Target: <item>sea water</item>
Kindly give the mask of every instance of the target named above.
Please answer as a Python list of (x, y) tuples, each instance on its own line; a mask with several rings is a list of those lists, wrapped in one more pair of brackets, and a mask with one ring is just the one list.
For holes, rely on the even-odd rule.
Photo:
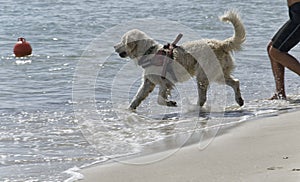
[[(251, 122), (258, 117), (267, 117), (294, 110), (299, 109), (300, 91), (300, 81), (298, 76), (290, 71), (286, 71), (286, 89), (289, 101), (271, 101), (267, 100), (274, 92), (274, 81), (266, 50), (266, 46), (273, 35), (288, 18), (286, 2), (282, 0), (266, 1), (252, 0), (246, 1), (226, 0), (206, 1), (202, 0), (158, 1), (139, 1), (135, 0), (115, 1), (78, 0), (70, 1), (39, 1), (9, 0), (1, 3), (0, 58), (0, 181), (71, 181), (84, 177), (76, 172), (81, 168), (94, 164), (113, 160), (117, 160), (121, 157), (155, 152), (169, 148), (178, 149), (185, 145), (198, 142), (202, 149), (224, 128), (233, 127), (242, 122)], [(156, 103), (157, 88), (142, 104), (135, 113), (127, 110), (128, 105), (138, 88), (141, 81), (141, 69), (128, 60), (119, 59), (112, 46), (120, 40), (122, 34), (132, 28), (140, 28), (155, 39), (163, 43), (173, 41), (178, 33), (183, 33), (183, 39), (179, 42), (201, 38), (225, 39), (233, 34), (232, 26), (219, 21), (218, 17), (229, 9), (239, 10), (247, 32), (247, 38), (242, 51), (235, 53), (236, 67), (233, 75), (240, 80), (242, 94), (245, 100), (245, 107), (237, 107), (232, 89), (212, 83), (208, 96), (208, 102), (199, 114), (199, 108), (196, 107), (197, 97), (194, 80), (176, 85), (171, 98), (178, 102), (178, 108), (168, 108), (160, 106)], [(25, 37), (30, 43), (33, 49), (33, 55), (23, 58), (15, 58), (12, 49), (18, 37)], [(299, 47), (295, 47), (291, 52), (296, 57), (300, 58)]]

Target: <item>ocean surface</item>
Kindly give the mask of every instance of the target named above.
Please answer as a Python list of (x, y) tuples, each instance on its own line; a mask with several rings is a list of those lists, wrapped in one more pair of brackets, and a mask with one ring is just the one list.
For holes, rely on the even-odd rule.
[[(131, 0), (119, 1), (100, 0), (44, 1), (8, 0), (1, 2), (0, 24), (0, 181), (34, 182), (39, 181), (73, 181), (84, 177), (77, 170), (91, 165), (117, 160), (121, 161), (122, 157), (156, 152), (170, 148), (177, 150), (190, 143), (199, 143), (199, 147), (203, 149), (208, 146), (214, 137), (226, 129), (232, 129), (243, 122), (254, 122), (257, 117), (268, 117), (300, 109), (300, 78), (290, 71), (286, 70), (286, 90), (289, 97), (288, 101), (272, 101), (266, 100), (274, 94), (274, 80), (265, 47), (275, 32), (287, 19), (287, 6), (284, 0), (263, 1), (259, 0), (240, 1), (234, 0), (218, 0), (214, 1), (194, 0), (166, 1), (162, 0), (146, 1)], [(245, 100), (245, 106), (239, 108), (235, 102), (232, 89), (222, 85), (212, 84), (208, 96), (207, 103), (200, 113), (196, 106), (197, 98), (194, 80), (179, 84), (172, 93), (171, 99), (177, 100), (178, 108), (168, 108), (160, 106), (156, 103), (157, 89), (145, 100), (135, 113), (126, 110), (130, 101), (139, 87), (142, 71), (133, 62), (119, 58), (113, 49), (113, 45), (120, 41), (121, 35), (131, 28), (139, 28), (158, 41), (164, 43), (173, 41), (178, 33), (183, 33), (183, 37), (179, 44), (185, 41), (203, 38), (225, 39), (233, 34), (232, 25), (220, 22), (218, 18), (228, 9), (239, 10), (247, 31), (247, 39), (242, 51), (234, 53), (236, 61), (234, 76), (240, 80), (242, 94)], [(13, 47), (19, 37), (25, 37), (33, 49), (33, 55), (23, 58), (14, 58)], [(295, 57), (300, 58), (299, 46), (290, 51)], [(144, 161), (148, 163), (156, 161)]]

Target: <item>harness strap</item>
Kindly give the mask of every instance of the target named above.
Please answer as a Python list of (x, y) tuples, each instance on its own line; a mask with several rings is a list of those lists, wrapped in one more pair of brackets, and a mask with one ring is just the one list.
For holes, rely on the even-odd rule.
[(182, 38), (183, 34), (179, 33), (181, 34), (178, 34), (176, 38), (173, 42), (174, 43), (168, 44), (165, 46), (163, 47), (169, 50), (167, 56), (168, 57), (170, 58), (165, 58), (166, 61), (164, 61), (162, 73), (162, 78), (164, 79), (166, 78), (166, 74), (168, 70), (171, 75), (174, 81), (177, 81), (177, 79), (173, 69), (168, 69), (169, 67), (170, 62), (171, 64), (171, 60), (173, 60), (173, 52), (174, 48), (178, 47), (177, 46), (176, 44), (178, 43), (181, 38)]
[(148, 55), (150, 55), (156, 47), (157, 46), (151, 46), (144, 54), (142, 58), (138, 61), (138, 65), (143, 67), (144, 68), (152, 65), (151, 60), (152, 59), (146, 59)]
[(177, 81), (177, 79), (173, 69), (171, 68), (169, 64), (172, 62), (173, 58), (173, 51), (177, 46), (176, 44), (178, 43), (181, 38), (182, 38), (183, 34), (180, 33), (176, 38), (171, 44), (164, 45), (162, 49), (161, 49), (155, 54), (153, 58), (149, 59), (147, 59), (147, 56), (151, 54), (156, 47), (157, 46), (151, 46), (144, 54), (142, 58), (138, 61), (138, 65), (143, 67), (144, 68), (154, 65), (157, 66), (161, 66), (163, 67), (161, 77), (163, 78), (161, 79), (166, 79), (166, 73), (169, 72), (175, 82)]
[(176, 45), (180, 40), (183, 36), (183, 34), (179, 33), (181, 34), (178, 34), (176, 38), (172, 44), (170, 45), (175, 46), (176, 46)]

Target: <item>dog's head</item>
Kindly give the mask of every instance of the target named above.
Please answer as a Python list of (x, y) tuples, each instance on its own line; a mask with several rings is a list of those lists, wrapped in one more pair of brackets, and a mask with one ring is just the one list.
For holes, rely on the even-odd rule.
[(143, 32), (139, 30), (135, 29), (133, 29), (124, 34), (121, 39), (121, 42), (114, 46), (115, 51), (119, 54), (120, 57), (124, 58), (129, 57), (132, 59), (137, 59), (145, 54), (146, 51), (152, 46), (156, 44), (157, 43)]

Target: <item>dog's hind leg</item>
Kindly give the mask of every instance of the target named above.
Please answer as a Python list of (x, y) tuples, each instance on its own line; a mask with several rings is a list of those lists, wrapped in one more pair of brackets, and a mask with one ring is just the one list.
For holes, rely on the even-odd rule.
[(244, 101), (241, 95), (240, 89), (240, 85), (239, 80), (235, 79), (231, 77), (227, 77), (226, 79), (225, 77), (225, 82), (228, 86), (232, 87), (235, 93), (235, 98), (236, 102), (240, 105), (238, 106), (242, 106), (244, 105)]
[(202, 78), (197, 78), (197, 82), (198, 94), (198, 106), (202, 107), (205, 103), (207, 99), (207, 92), (209, 85), (209, 81), (206, 76), (202, 76)]
[(171, 107), (177, 107), (177, 103), (174, 101), (168, 101), (167, 97), (168, 97), (170, 91), (167, 87), (163, 86), (160, 86), (159, 88), (159, 92), (157, 101), (159, 105), (163, 105)]
[(136, 95), (130, 105), (130, 109), (133, 110), (135, 110), (140, 104), (149, 94), (150, 93), (152, 92), (155, 87), (155, 84), (150, 81), (149, 79), (145, 78), (143, 83), (140, 87)]

